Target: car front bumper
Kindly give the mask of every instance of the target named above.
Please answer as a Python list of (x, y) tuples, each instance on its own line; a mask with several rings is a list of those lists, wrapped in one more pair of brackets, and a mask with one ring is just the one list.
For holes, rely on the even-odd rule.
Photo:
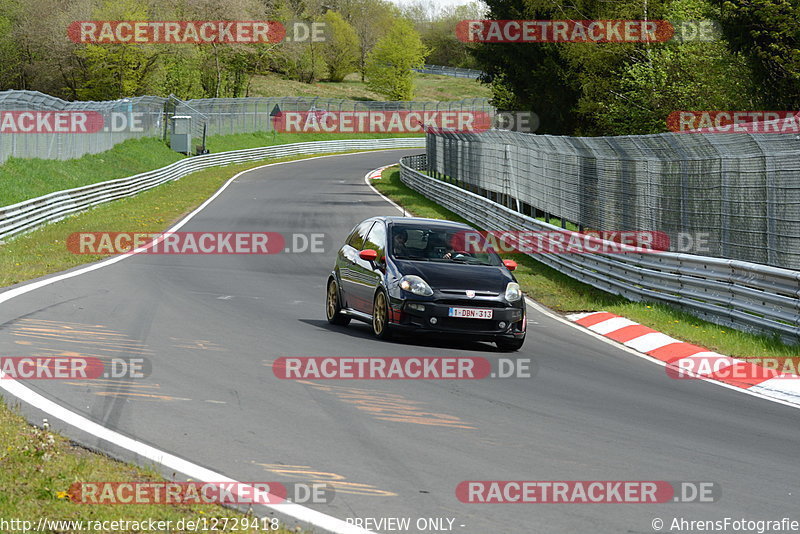
[[(469, 303), (443, 303), (435, 301), (398, 300), (392, 303), (392, 327), (399, 330), (415, 331), (419, 333), (436, 333), (453, 334), (474, 339), (519, 339), (525, 336), (526, 320), (524, 307), (505, 305), (496, 300), (486, 301), (476, 300)], [(453, 307), (488, 309), (492, 309), (492, 319), (485, 319), (450, 317), (449, 312)]]

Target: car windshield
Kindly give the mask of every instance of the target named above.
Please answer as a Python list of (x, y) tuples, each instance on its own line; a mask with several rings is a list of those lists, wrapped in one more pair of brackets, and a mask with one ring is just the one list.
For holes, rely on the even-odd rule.
[(444, 228), (433, 226), (401, 224), (394, 224), (391, 229), (390, 250), (390, 255), (395, 258), (422, 261), (445, 262), (496, 266), (502, 264), (501, 260), (481, 234), (474, 230), (463, 228)]

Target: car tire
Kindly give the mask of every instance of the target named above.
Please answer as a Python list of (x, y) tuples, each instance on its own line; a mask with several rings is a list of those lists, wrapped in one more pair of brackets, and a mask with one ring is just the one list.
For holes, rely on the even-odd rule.
[(390, 338), (392, 334), (388, 319), (389, 315), (389, 309), (388, 298), (383, 290), (380, 290), (376, 293), (373, 304), (372, 325), (373, 334), (378, 338), (385, 340)]
[(329, 323), (335, 325), (345, 326), (349, 324), (352, 318), (341, 313), (342, 308), (339, 299), (339, 294), (337, 285), (335, 280), (331, 279), (328, 283), (326, 297), (326, 316)]
[(499, 350), (506, 352), (514, 352), (519, 350), (523, 346), (525, 338), (511, 339), (497, 339), (495, 342)]

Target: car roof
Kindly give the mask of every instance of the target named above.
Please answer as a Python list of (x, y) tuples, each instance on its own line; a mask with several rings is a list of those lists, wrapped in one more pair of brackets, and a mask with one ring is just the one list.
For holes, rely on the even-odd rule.
[(457, 228), (472, 229), (472, 227), (463, 223), (453, 221), (438, 219), (412, 217), (390, 216), (378, 217), (390, 224), (423, 224), (429, 227), (452, 228)]

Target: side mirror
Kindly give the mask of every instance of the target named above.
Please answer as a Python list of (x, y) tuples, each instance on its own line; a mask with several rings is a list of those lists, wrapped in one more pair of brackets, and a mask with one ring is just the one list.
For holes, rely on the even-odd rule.
[(377, 251), (370, 249), (366, 249), (359, 252), (359, 257), (364, 260), (372, 262), (376, 261), (378, 256)]
[(517, 264), (515, 261), (508, 259), (506, 259), (502, 261), (504, 265), (509, 271), (513, 271), (517, 268)]

